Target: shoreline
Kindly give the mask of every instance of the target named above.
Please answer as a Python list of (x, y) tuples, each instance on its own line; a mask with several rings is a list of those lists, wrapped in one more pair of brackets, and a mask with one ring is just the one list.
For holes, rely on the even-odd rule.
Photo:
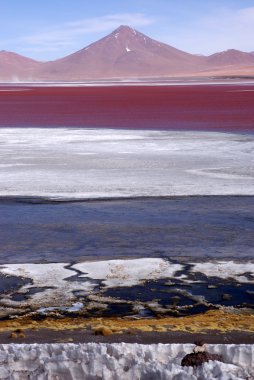
[(113, 334), (108, 336), (96, 335), (90, 331), (86, 331), (82, 329), (70, 330), (54, 330), (45, 328), (45, 329), (34, 330), (30, 329), (26, 330), (23, 337), (11, 338), (12, 330), (8, 330), (4, 332), (0, 332), (0, 344), (35, 344), (72, 343), (76, 344), (83, 343), (130, 343), (135, 344), (135, 343), (147, 345), (154, 344), (194, 344), (195, 341), (202, 340), (209, 344), (254, 344), (254, 335), (244, 331), (231, 331), (223, 333), (217, 330), (213, 330), (209, 332), (197, 333), (192, 333), (176, 331), (166, 332), (152, 332), (132, 331), (131, 333)]
[(212, 85), (253, 85), (254, 81), (254, 75), (222, 75), (220, 76), (206, 75), (196, 76), (185, 76), (163, 77), (148, 77), (144, 78), (140, 77), (126, 78), (110, 78), (92, 79), (61, 81), (0, 81), (0, 87), (21, 87), (25, 86), (34, 87), (104, 87), (109, 87), (113, 86), (117, 87), (126, 86), (181, 86)]
[[(67, 339), (73, 339), (77, 342), (100, 341), (100, 339), (113, 342), (130, 341), (135, 342), (136, 338), (140, 343), (145, 337), (144, 341), (151, 342), (150, 338), (160, 342), (192, 342), (201, 338), (211, 342), (231, 342), (254, 343), (254, 315), (252, 310), (210, 310), (208, 312), (180, 317), (135, 318), (127, 317), (82, 317), (84, 316), (69, 317), (56, 314), (45, 316), (39, 315), (32, 313), (26, 316), (14, 317), (12, 319), (0, 320), (0, 344), (3, 340), (17, 343), (37, 339), (43, 341), (62, 338)], [(15, 333), (11, 340), (10, 333)]]
[(142, 195), (138, 196), (132, 195), (128, 196), (124, 196), (98, 197), (83, 197), (79, 198), (71, 197), (66, 197), (46, 195), (41, 196), (37, 195), (0, 195), (0, 203), (12, 203), (37, 204), (79, 203), (113, 202), (130, 201), (148, 201), (173, 200), (184, 200), (202, 198), (200, 199), (223, 198), (227, 199), (230, 198), (249, 198), (254, 197), (254, 192), (253, 194), (248, 194), (196, 194), (192, 195), (187, 194), (179, 195)]

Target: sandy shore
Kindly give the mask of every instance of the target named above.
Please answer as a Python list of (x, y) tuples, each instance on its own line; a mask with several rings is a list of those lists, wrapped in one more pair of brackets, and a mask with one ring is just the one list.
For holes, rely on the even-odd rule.
[(247, 332), (233, 331), (222, 333), (217, 330), (211, 330), (210, 332), (196, 333), (192, 333), (176, 331), (166, 332), (143, 332), (139, 330), (133, 330), (127, 333), (115, 334), (117, 333), (107, 336), (99, 335), (95, 335), (92, 331), (88, 331), (83, 329), (69, 330), (61, 330), (43, 329), (35, 330), (27, 329), (24, 334), (25, 336), (13, 338), (11, 334), (14, 331), (8, 330), (4, 332), (0, 332), (0, 344), (5, 344), (14, 343), (19, 344), (24, 343), (29, 344), (38, 343), (38, 344), (49, 343), (119, 343), (123, 342), (128, 343), (151, 344), (156, 344), (161, 343), (165, 344), (182, 343), (192, 343), (202, 340), (210, 344), (254, 344), (254, 333)]
[(254, 343), (254, 313), (250, 310), (233, 310), (229, 311), (217, 310), (212, 310), (205, 313), (181, 317), (170, 317), (141, 319), (125, 318), (103, 318), (99, 317), (89, 318), (79, 317), (73, 318), (54, 315), (50, 317), (34, 315), (23, 317), (19, 317), (7, 320), (0, 320), (0, 335), (2, 343), (10, 341), (31, 343), (32, 342), (60, 342), (61, 340), (73, 342), (120, 342), (124, 341), (129, 342), (144, 342), (148, 343), (157, 342), (167, 343), (188, 342), (192, 343), (201, 336), (213, 343)]

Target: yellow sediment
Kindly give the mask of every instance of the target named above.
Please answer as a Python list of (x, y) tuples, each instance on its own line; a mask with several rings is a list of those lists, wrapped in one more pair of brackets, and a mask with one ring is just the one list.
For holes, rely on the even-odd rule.
[(0, 332), (9, 331), (13, 331), (17, 329), (48, 329), (57, 330), (94, 329), (98, 326), (104, 326), (111, 329), (115, 333), (125, 332), (132, 329), (143, 331), (153, 331), (162, 332), (173, 331), (197, 333), (203, 333), (215, 330), (222, 332), (236, 331), (247, 332), (254, 332), (254, 314), (248, 313), (238, 313), (219, 310), (214, 310), (201, 314), (176, 318), (171, 317), (148, 319), (143, 319), (105, 318), (60, 318), (62, 319), (49, 318), (38, 321), (34, 320), (30, 317), (20, 317), (10, 320), (0, 321)]

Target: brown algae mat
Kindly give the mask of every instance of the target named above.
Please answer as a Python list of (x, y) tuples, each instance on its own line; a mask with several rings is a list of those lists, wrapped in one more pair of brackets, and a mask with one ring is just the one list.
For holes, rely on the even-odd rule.
[[(30, 329), (34, 330), (45, 329), (60, 331), (83, 329), (89, 331), (102, 332), (102, 335), (110, 335), (112, 333), (125, 333), (131, 330), (136, 330), (142, 332), (168, 332), (199, 333), (208, 333), (215, 330), (222, 333), (226, 333), (231, 331), (238, 332), (243, 332), (254, 333), (254, 312), (247, 310), (238, 311), (234, 310), (230, 311), (220, 310), (211, 310), (205, 313), (195, 315), (180, 317), (168, 317), (145, 319), (117, 318), (115, 317), (102, 318), (96, 317), (92, 318), (76, 317), (77, 318), (65, 317), (58, 318), (54, 317), (48, 317), (38, 320), (34, 316), (18, 317), (11, 319), (0, 321), (0, 333), (8, 331), (14, 331), (20, 329), (25, 330)], [(105, 328), (105, 334), (102, 330)]]

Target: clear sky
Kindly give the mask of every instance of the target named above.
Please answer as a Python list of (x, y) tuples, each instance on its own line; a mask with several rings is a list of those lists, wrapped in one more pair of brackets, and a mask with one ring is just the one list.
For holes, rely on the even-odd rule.
[(49, 60), (62, 57), (84, 47), (109, 33), (122, 24), (129, 25), (155, 39), (162, 41), (180, 49), (197, 54), (211, 54), (215, 52), (233, 48), (245, 51), (254, 51), (254, 0), (88, 0), (0, 0), (0, 50), (8, 50), (40, 60)]

